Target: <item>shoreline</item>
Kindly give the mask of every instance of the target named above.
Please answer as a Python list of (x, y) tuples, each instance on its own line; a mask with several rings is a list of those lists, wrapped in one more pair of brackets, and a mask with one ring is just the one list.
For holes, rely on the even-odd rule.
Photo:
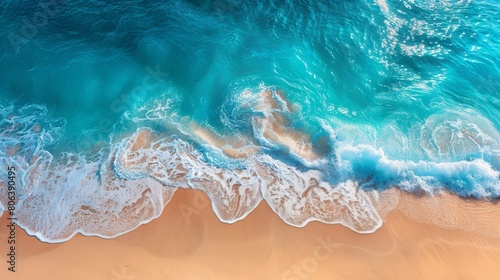
[[(493, 279), (500, 265), (495, 261), (500, 259), (500, 238), (487, 237), (474, 232), (458, 229), (446, 229), (430, 224), (419, 223), (404, 215), (405, 205), (424, 203), (415, 196), (401, 196), (398, 207), (387, 215), (387, 219), (379, 230), (370, 234), (360, 234), (340, 225), (329, 225), (314, 221), (302, 228), (292, 227), (283, 221), (263, 202), (243, 220), (230, 224), (221, 223), (211, 209), (211, 202), (202, 191), (179, 189), (172, 198), (160, 217), (129, 232), (112, 239), (77, 235), (67, 242), (56, 244), (44, 243), (20, 229), (17, 233), (18, 245), (18, 272), (7, 274), (7, 267), (0, 267), (0, 277), (11, 279), (83, 279), (272, 279), (452, 279), (460, 278), (473, 279)], [(480, 223), (495, 218), (499, 207), (495, 204), (479, 202), (484, 217), (479, 217)], [(471, 205), (461, 199), (453, 207), (454, 199), (445, 198), (451, 208), (469, 209)], [(6, 244), (1, 244), (1, 253), (5, 255)], [(5, 223), (6, 214), (0, 218), (1, 223)]]

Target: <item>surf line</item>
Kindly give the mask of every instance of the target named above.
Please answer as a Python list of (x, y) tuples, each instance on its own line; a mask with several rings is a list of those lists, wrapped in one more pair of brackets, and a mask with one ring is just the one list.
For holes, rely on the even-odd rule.
[(16, 185), (15, 181), (16, 177), (16, 168), (13, 166), (8, 167), (8, 183), (7, 181), (8, 187), (8, 205), (7, 209), (10, 217), (6, 219), (11, 222), (7, 226), (9, 229), (9, 234), (7, 242), (10, 246), (8, 250), (9, 252), (7, 255), (7, 262), (9, 265), (7, 269), (12, 272), (16, 272), (16, 246), (15, 248), (16, 240), (16, 225), (15, 220), (18, 219), (14, 217), (16, 202)]

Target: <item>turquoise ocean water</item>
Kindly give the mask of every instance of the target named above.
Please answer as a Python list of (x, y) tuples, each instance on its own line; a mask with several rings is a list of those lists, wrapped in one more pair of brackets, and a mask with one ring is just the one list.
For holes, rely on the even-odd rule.
[[(113, 237), (157, 216), (176, 188), (202, 188), (212, 200), (214, 210), (222, 221), (231, 222), (244, 218), (263, 198), (279, 216), (292, 225), (301, 226), (311, 220), (343, 224), (360, 232), (371, 232), (381, 224), (371, 195), (392, 187), (427, 195), (444, 190), (481, 199), (498, 199), (500, 193), (500, 5), (495, 0), (416, 0), (302, 1), (227, 0), (201, 1), (1, 1), (0, 6), (0, 153), (4, 165), (17, 166), (20, 225), (48, 242), (65, 240), (76, 232)], [(311, 203), (289, 193), (290, 187), (300, 194), (315, 181), (329, 194), (316, 194), (322, 202), (330, 199), (348, 209), (351, 217), (316, 214), (327, 209), (307, 210)], [(130, 145), (141, 132), (145, 132), (156, 145), (135, 151)], [(245, 158), (232, 158), (223, 148), (258, 150)], [(301, 149), (292, 148), (288, 137), (272, 137), (284, 129)], [(120, 223), (105, 217), (106, 213), (131, 218)], [(309, 145), (317, 156), (307, 157), (299, 151)], [(49, 228), (36, 221), (45, 218), (60, 226)], [(124, 164), (123, 158), (143, 157), (143, 161)], [(127, 205), (136, 207), (142, 214), (124, 212)], [(224, 146), (214, 144), (213, 138), (222, 139)], [(0, 195), (0, 201), (5, 209), (7, 197)], [(103, 229), (113, 223), (113, 232)], [(176, 171), (182, 179), (172, 179)]]

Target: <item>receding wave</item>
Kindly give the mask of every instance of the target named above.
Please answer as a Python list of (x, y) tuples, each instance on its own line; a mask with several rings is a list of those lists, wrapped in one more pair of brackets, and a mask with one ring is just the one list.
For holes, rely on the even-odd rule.
[[(79, 233), (104, 237), (117, 236), (157, 217), (179, 187), (202, 190), (210, 198), (214, 212), (222, 222), (233, 223), (244, 218), (264, 200), (279, 217), (290, 225), (301, 227), (312, 221), (343, 225), (357, 232), (371, 233), (380, 227), (386, 214), (397, 206), (398, 194), (393, 188), (430, 195), (446, 190), (462, 196), (490, 199), (500, 197), (499, 162), (499, 133), (487, 119), (469, 109), (439, 112), (430, 116), (413, 132), (394, 131), (394, 127), (378, 129), (388, 146), (369, 136), (371, 132), (353, 124), (316, 120), (317, 126), (309, 127), (300, 124), (300, 108), (288, 100), (282, 91), (262, 85), (256, 88), (237, 90), (226, 102), (231, 102), (231, 113), (221, 112), (226, 129), (216, 129), (175, 112), (170, 103), (157, 100), (125, 115), (137, 128), (118, 141), (109, 143), (94, 156), (66, 152), (56, 157), (49, 152), (64, 130), (64, 120), (52, 120), (43, 106), (33, 105), (16, 110), (13, 106), (1, 107), (2, 148), (2, 164), (19, 167), (19, 181), (17, 211), (18, 223), (29, 233), (46, 242), (62, 242)], [(393, 141), (403, 145), (414, 154), (391, 150)], [(0, 195), (0, 211), (6, 204), (7, 199), (4, 192)], [(160, 111), (166, 114), (153, 114)]]

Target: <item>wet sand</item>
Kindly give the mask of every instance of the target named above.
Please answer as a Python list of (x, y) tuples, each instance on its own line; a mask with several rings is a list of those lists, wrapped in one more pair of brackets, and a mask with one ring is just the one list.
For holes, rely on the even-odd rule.
[[(110, 240), (93, 237), (77, 236), (67, 242), (59, 244), (47, 244), (27, 235), (21, 229), (17, 230), (17, 253), (16, 273), (7, 272), (7, 263), (3, 260), (0, 269), (0, 279), (96, 279), (136, 280), (143, 279), (378, 279), (500, 279), (500, 238), (493, 238), (494, 234), (486, 234), (477, 227), (481, 226), (495, 230), (499, 220), (499, 205), (488, 202), (473, 202), (480, 210), (472, 216), (480, 216), (479, 221), (465, 229), (444, 229), (431, 224), (419, 223), (414, 219), (430, 217), (421, 199), (411, 195), (401, 195), (399, 207), (389, 214), (383, 226), (373, 234), (358, 234), (342, 226), (313, 222), (303, 228), (295, 228), (286, 224), (278, 218), (264, 202), (243, 220), (231, 225), (221, 223), (212, 211), (208, 198), (201, 191), (187, 190), (178, 190), (159, 218), (131, 232)], [(445, 197), (440, 200), (453, 205), (454, 212), (470, 212), (471, 202)], [(5, 257), (7, 248), (6, 215), (0, 217), (0, 253)], [(446, 217), (446, 206), (436, 211), (444, 212), (440, 217)], [(412, 219), (407, 218), (408, 213), (421, 213), (410, 215)], [(424, 219), (420, 222), (430, 222)]]

